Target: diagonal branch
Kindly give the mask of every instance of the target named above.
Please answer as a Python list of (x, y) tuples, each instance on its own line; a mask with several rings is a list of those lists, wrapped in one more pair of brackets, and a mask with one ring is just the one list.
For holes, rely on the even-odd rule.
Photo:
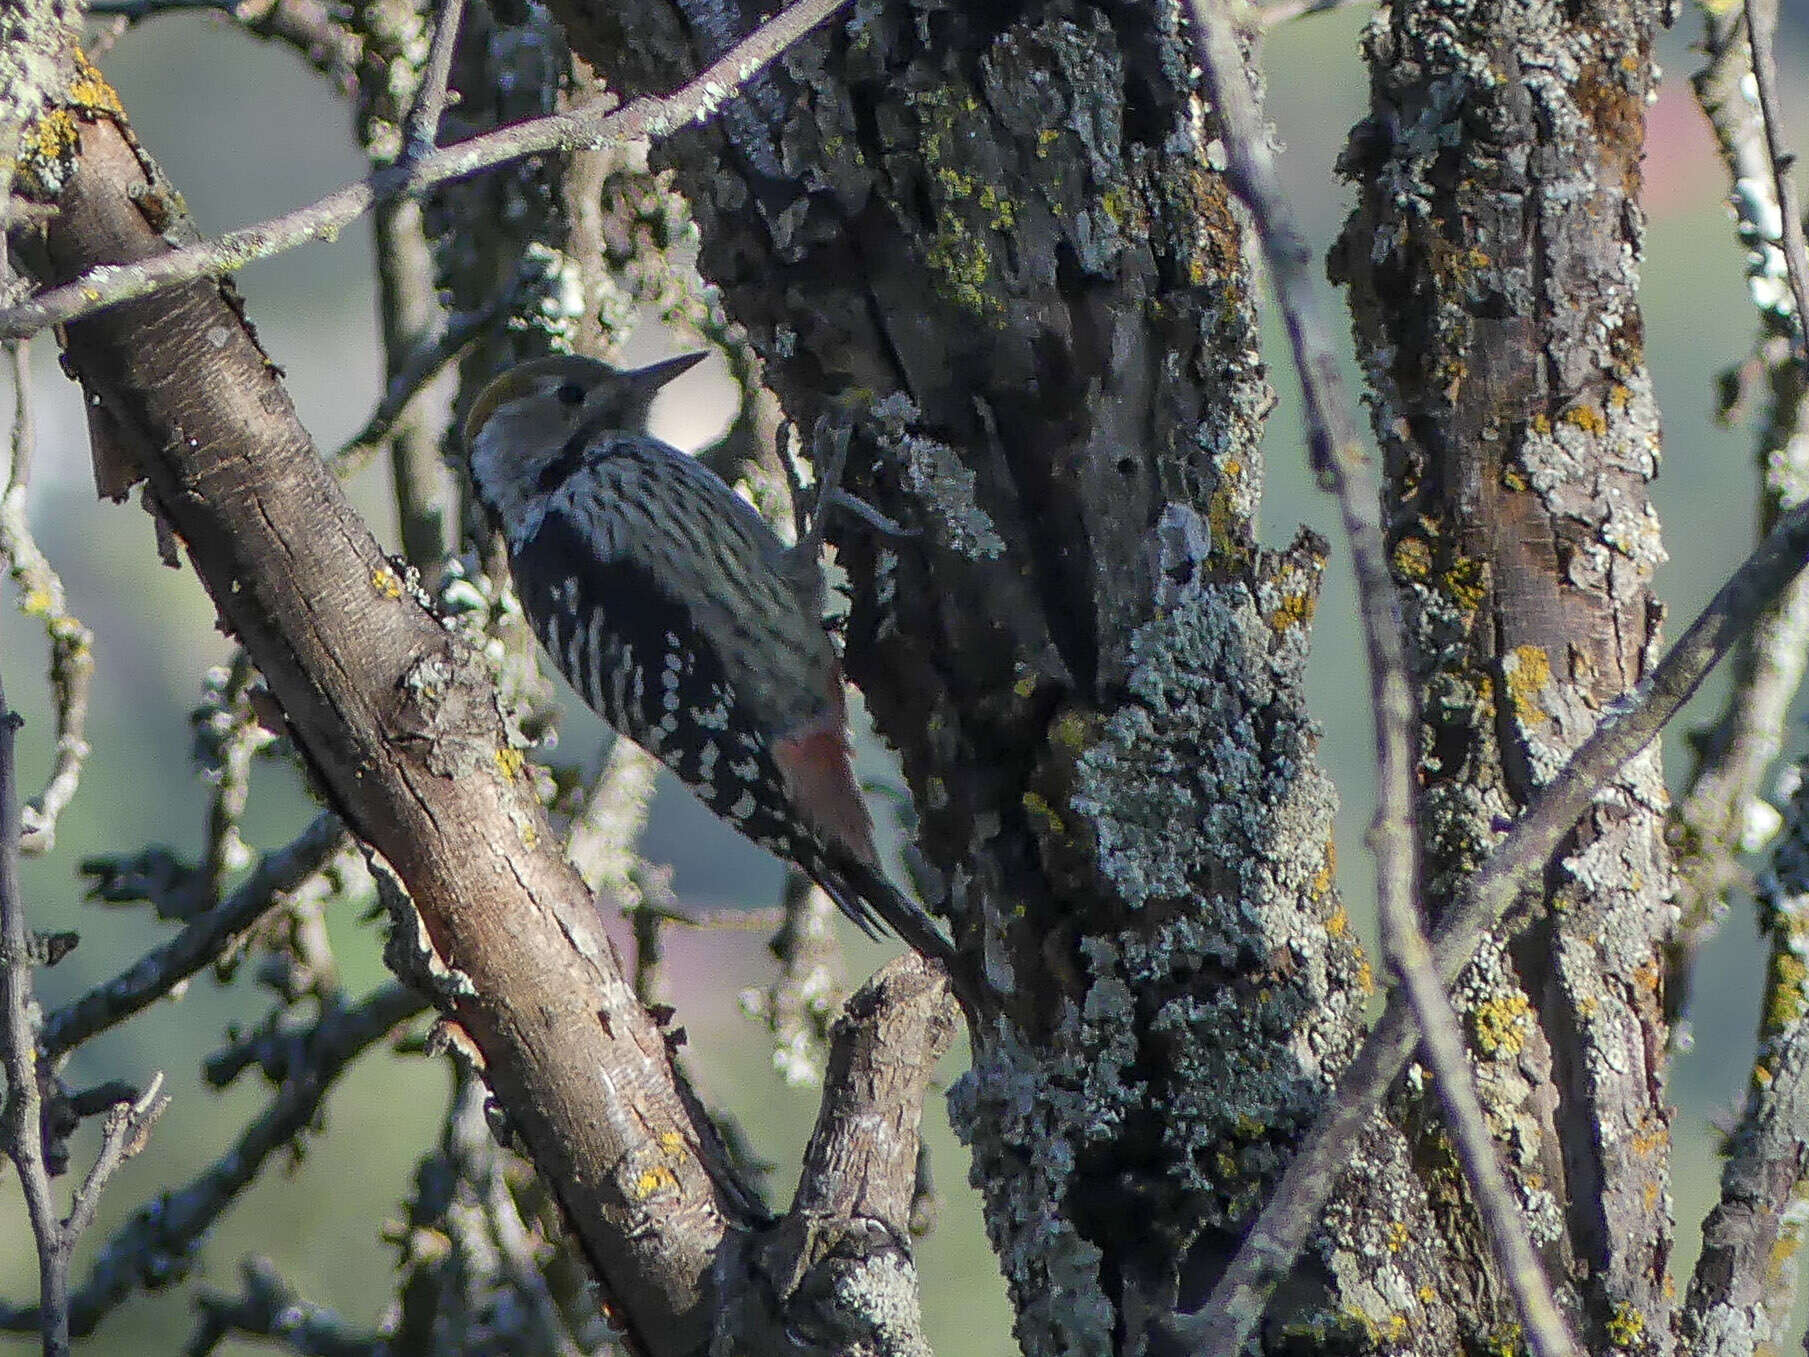
[(53, 1060), (170, 993), (178, 984), (221, 956), (232, 939), (251, 927), (282, 898), (328, 864), (350, 841), (336, 814), (323, 813), (291, 843), (265, 854), (250, 875), (226, 899), (189, 922), (177, 935), (147, 953), (126, 970), (55, 1011), (45, 1021), (41, 1044), (45, 1058)]
[(672, 95), (641, 98), (614, 112), (613, 99), (509, 126), (373, 174), (289, 214), (202, 243), (130, 263), (100, 263), (73, 280), (0, 313), (0, 339), (18, 338), (202, 277), (217, 277), (313, 240), (330, 239), (379, 203), (472, 175), (538, 153), (666, 136), (711, 115), (759, 70), (845, 4), (847, 0), (797, 0)]
[(428, 59), (419, 91), (405, 121), (403, 149), (400, 162), (404, 167), (416, 165), (435, 148), (447, 97), (448, 87), (465, 0), (442, 0), (436, 15)]

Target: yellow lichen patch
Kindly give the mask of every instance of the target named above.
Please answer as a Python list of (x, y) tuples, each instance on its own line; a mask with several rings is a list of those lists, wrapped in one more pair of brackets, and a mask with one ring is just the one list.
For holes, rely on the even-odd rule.
[(988, 289), (992, 262), (990, 252), (971, 228), (954, 212), (939, 213), (938, 230), (927, 251), (927, 263), (939, 275), (950, 300), (969, 313), (1002, 324), (1005, 311), (1004, 301)]
[(995, 230), (1006, 231), (1014, 229), (1016, 225), (1016, 209), (1012, 202), (1000, 192), (995, 185), (988, 183), (981, 187), (979, 197), (981, 206), (989, 215), (989, 223)]
[(1541, 412), (1533, 416), (1530, 422), (1530, 427), (1533, 433), (1542, 436), (1549, 435), (1552, 427), (1549, 417)]
[(1487, 573), (1482, 560), (1459, 556), (1444, 573), (1443, 580), (1446, 592), (1459, 607), (1466, 611), (1473, 611), (1484, 602), (1487, 592)]
[(633, 1188), (636, 1198), (643, 1201), (657, 1193), (677, 1190), (678, 1182), (671, 1170), (664, 1165), (656, 1165), (642, 1171), (634, 1180)]
[[(1326, 857), (1308, 885), (1308, 890), (1312, 890), (1314, 899), (1323, 899), (1331, 894), (1331, 885), (1339, 873), (1339, 847), (1336, 840), (1326, 840)], [(1340, 905), (1333, 919), (1339, 920), (1339, 927), (1334, 933), (1330, 923), (1326, 923), (1326, 931), (1334, 937), (1342, 937), (1344, 930), (1351, 922), (1344, 914), (1344, 906)]]
[(677, 1131), (669, 1130), (660, 1135), (658, 1144), (662, 1150), (668, 1153), (676, 1153), (683, 1147), (684, 1139)]
[(1412, 1241), (1412, 1233), (1404, 1223), (1399, 1221), (1391, 1221), (1387, 1226), (1385, 1232), (1385, 1243), (1390, 1252), (1400, 1252)]
[(1026, 792), (1023, 796), (1021, 802), (1024, 808), (1043, 833), (1060, 836), (1066, 833), (1064, 822), (1045, 798), (1036, 792)]
[(32, 588), (21, 598), (19, 606), (24, 613), (31, 616), (48, 616), (53, 608), (53, 599), (50, 593), (42, 588)]
[(47, 111), (31, 123), (25, 132), (22, 146), (25, 162), (36, 160), (59, 160), (73, 152), (79, 141), (79, 120), (69, 111), (61, 107)]
[(382, 596), (391, 600), (398, 600), (403, 596), (404, 588), (402, 579), (392, 567), (385, 563), (372, 571), (371, 578), (372, 587)]
[(1095, 715), (1090, 715), (1078, 709), (1070, 709), (1058, 717), (1050, 726), (1049, 735), (1052, 746), (1071, 758), (1079, 754), (1097, 742), (1097, 728), (1103, 719)]
[(75, 75), (67, 91), (67, 101), (70, 106), (91, 115), (98, 114), (119, 115), (123, 113), (123, 106), (116, 92), (97, 68), (93, 66), (79, 46), (75, 50)]
[(1047, 159), (1051, 149), (1060, 136), (1059, 130), (1052, 128), (1047, 128), (1038, 133), (1036, 154), (1039, 159)]
[(1432, 563), (1431, 549), (1428, 543), (1417, 537), (1405, 537), (1398, 542), (1393, 552), (1393, 564), (1396, 575), (1402, 580), (1420, 582), (1429, 577)]
[(1633, 1348), (1643, 1335), (1645, 1326), (1643, 1317), (1637, 1309), (1630, 1304), (1623, 1302), (1615, 1306), (1605, 1326), (1605, 1333), (1611, 1343), (1620, 1348)]
[(1517, 493), (1526, 491), (1529, 487), (1529, 483), (1520, 469), (1512, 464), (1504, 464), (1501, 470), (1500, 477), (1501, 484), (1506, 488)]
[(1517, 992), (1511, 992), (1483, 1002), (1474, 1009), (1470, 1016), (1475, 1043), (1480, 1053), (1491, 1058), (1516, 1055), (1521, 1050), (1530, 1012), (1530, 1005), (1525, 996)]
[(1517, 718), (1529, 723), (1542, 717), (1543, 713), (1538, 700), (1551, 680), (1549, 657), (1543, 647), (1525, 644), (1517, 647), (1504, 658), (1503, 667), (1508, 697)]
[(1306, 591), (1284, 594), (1279, 604), (1269, 617), (1269, 624), (1274, 631), (1281, 632), (1296, 626), (1303, 626), (1312, 620), (1316, 606), (1316, 598)]
[(1797, 1020), (1803, 1012), (1805, 994), (1804, 985), (1809, 976), (1809, 965), (1801, 958), (1791, 953), (1779, 951), (1772, 956), (1768, 1002), (1766, 1008), (1766, 1032), (1777, 1032)]
[(1135, 202), (1127, 186), (1120, 184), (1107, 189), (1100, 199), (1101, 206), (1106, 214), (1115, 224), (1124, 225), (1126, 219), (1134, 213)]
[(521, 751), (510, 747), (502, 747), (495, 752), (494, 761), (499, 773), (507, 780), (513, 780), (520, 775), (525, 765), (525, 758)]
[(1027, 700), (1033, 696), (1037, 687), (1037, 677), (1033, 674), (1026, 674), (1018, 679), (1013, 685), (1014, 696), (1021, 700)]
[(1601, 411), (1589, 404), (1578, 404), (1568, 408), (1561, 417), (1565, 422), (1593, 436), (1599, 436), (1606, 431), (1607, 423)]
[(1445, 400), (1454, 402), (1458, 397), (1468, 373), (1468, 364), (1461, 359), (1453, 356), (1441, 359), (1436, 366), (1434, 380)]

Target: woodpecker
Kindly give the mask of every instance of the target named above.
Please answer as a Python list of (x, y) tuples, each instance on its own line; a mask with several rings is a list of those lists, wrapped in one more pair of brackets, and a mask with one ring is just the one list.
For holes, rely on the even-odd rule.
[(489, 382), (472, 406), (464, 427), (475, 494), (506, 541), (517, 593), (535, 634), (571, 685), (610, 725), (661, 760), (708, 806), (754, 842), (801, 867), (871, 937), (881, 921), (920, 952), (943, 961), (961, 989), (962, 972), (951, 946), (921, 908), (893, 887), (879, 866), (869, 814), (853, 775), (843, 683), (837, 652), (823, 624), (823, 585), (814, 545), (789, 550), (748, 503), (703, 464), (647, 432), (649, 409), (658, 389), (706, 356), (695, 352), (629, 372), (573, 355), (524, 362)]

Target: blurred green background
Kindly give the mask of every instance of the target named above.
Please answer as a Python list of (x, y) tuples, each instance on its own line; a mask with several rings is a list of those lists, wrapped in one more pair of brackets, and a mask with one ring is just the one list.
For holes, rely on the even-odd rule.
[[(138, 508), (97, 504), (91, 492), (77, 389), (58, 373), (47, 337), (34, 350), (41, 433), (32, 512), (40, 542), (64, 575), (73, 611), (94, 629), (97, 661), (88, 772), (50, 858), (26, 861), (23, 881), (36, 928), (80, 930), (82, 947), (38, 982), (47, 1009), (117, 972), (169, 933), (146, 909), (85, 905), (76, 866), (84, 855), (163, 842), (191, 855), (200, 846), (206, 790), (190, 772), (188, 719), (203, 668), (229, 654), (194, 576), (157, 565), (150, 522)], [(1671, 558), (1658, 580), (1677, 634), (1751, 544), (1755, 479), (1748, 431), (1717, 428), (1712, 419), (1714, 375), (1746, 354), (1753, 331), (1719, 163), (1688, 91), (1692, 14), (1664, 42), (1665, 81), (1651, 116), (1647, 163), (1648, 247), (1643, 283), (1649, 355), (1665, 417), (1667, 461), (1656, 491)], [(194, 1282), (126, 1304), (83, 1350), (130, 1353), (178, 1350), (193, 1324), (188, 1292), (197, 1283), (235, 1292), (240, 1257), (266, 1253), (305, 1296), (370, 1325), (392, 1288), (391, 1254), (376, 1232), (408, 1193), (415, 1161), (436, 1130), (448, 1081), (441, 1065), (379, 1051), (364, 1060), (326, 1105), (326, 1126), (288, 1172), (269, 1172), (209, 1237)], [(214, 18), (180, 14), (139, 26), (103, 59), (140, 133), (210, 232), (251, 223), (312, 199), (361, 173), (346, 109), (288, 52), (254, 42)], [(195, 1066), (233, 1021), (251, 1027), (269, 1007), (244, 971), (228, 989), (198, 977), (180, 1003), (165, 1003), (86, 1047), (69, 1074), (74, 1086), (165, 1071), (173, 1101), (146, 1151), (115, 1178), (78, 1260), (75, 1280), (118, 1222), (159, 1189), (185, 1182), (232, 1141), (268, 1095), (252, 1078), (219, 1095), (202, 1085)], [(358, 428), (376, 397), (378, 364), (367, 226), (252, 269), (238, 279), (252, 317), (317, 441), (329, 449)], [(1348, 571), (1331, 504), (1309, 483), (1299, 443), (1296, 387), (1279, 341), (1269, 352), (1282, 403), (1271, 425), (1264, 536), (1277, 543), (1306, 521), (1333, 540), (1333, 567), (1318, 619), (1309, 691), (1325, 732), (1322, 754), (1345, 799), (1338, 827), (1343, 889), (1358, 919), (1369, 919), (1373, 887), (1362, 839), (1372, 804), (1371, 730)], [(738, 1013), (736, 993), (767, 974), (759, 935), (670, 933), (671, 985), (694, 1071), (709, 1099), (735, 1109), (786, 1193), (816, 1110), (814, 1093), (786, 1089), (770, 1071), (763, 1032)], [(1760, 954), (1750, 914), (1741, 900), (1700, 962), (1693, 1017), (1696, 1046), (1672, 1065), (1679, 1288), (1694, 1264), (1697, 1226), (1716, 1194), (1716, 1125), (1728, 1123), (1743, 1096), (1760, 990)], [(1346, 208), (1331, 162), (1366, 100), (1356, 42), (1365, 14), (1353, 10), (1287, 24), (1268, 41), (1269, 109), (1288, 151), (1282, 168), (1317, 246), (1329, 244)], [(934, 1097), (925, 1124), (945, 1205), (939, 1227), (920, 1247), (927, 1322), (942, 1357), (997, 1357), (1013, 1351), (1009, 1313), (960, 1150)], [(644, 846), (652, 859), (675, 862), (680, 899), (699, 906), (774, 903), (780, 869), (667, 784)], [(0, 653), (9, 700), (28, 720), (20, 739), (21, 790), (35, 792), (49, 764), (51, 736), (41, 634), (0, 581)], [(294, 776), (261, 763), (245, 828), (254, 848), (277, 846), (313, 813)], [(0, 1295), (19, 1303), (36, 1293), (35, 1260), (11, 1173), (0, 1175)], [(660, 414), (667, 437), (694, 446), (720, 430), (730, 399), (697, 377)], [(336, 949), (354, 991), (381, 982), (380, 931), (346, 914), (331, 921)], [(1809, 147), (1801, 0), (1780, 55), (1795, 146)], [(560, 757), (588, 759), (606, 737), (569, 699)], [(354, 487), (380, 535), (396, 540), (379, 465)], [(849, 976), (857, 982), (887, 951), (849, 936)], [(863, 773), (891, 777), (883, 751), (865, 741)], [(1672, 737), (1714, 710), (1714, 684)], [(76, 1139), (77, 1173), (95, 1148), (91, 1130)], [(4, 1351), (35, 1349), (35, 1340), (0, 1338)], [(1793, 753), (1805, 746), (1800, 719), (1789, 733)]]

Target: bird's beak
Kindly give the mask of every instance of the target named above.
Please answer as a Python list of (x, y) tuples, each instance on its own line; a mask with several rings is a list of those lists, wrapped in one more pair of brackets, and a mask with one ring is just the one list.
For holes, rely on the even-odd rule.
[(676, 356), (625, 374), (637, 388), (651, 393), (658, 390), (708, 357), (710, 351), (698, 351)]

